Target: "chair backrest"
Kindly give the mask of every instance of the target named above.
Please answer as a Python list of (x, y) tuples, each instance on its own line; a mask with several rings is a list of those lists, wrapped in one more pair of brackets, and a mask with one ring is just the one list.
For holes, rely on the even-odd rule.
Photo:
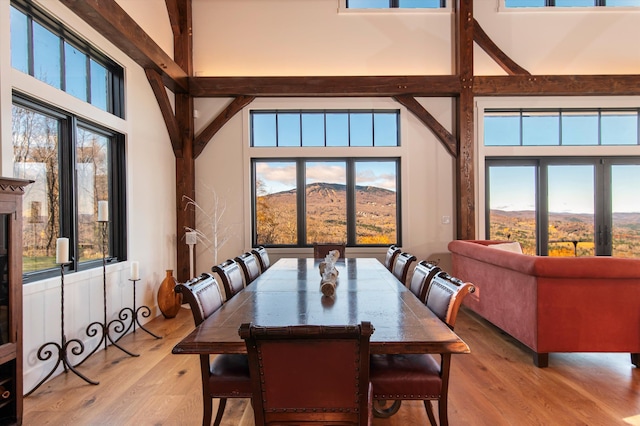
[(390, 271), (393, 271), (393, 267), (395, 263), (396, 258), (401, 251), (401, 249), (395, 245), (391, 245), (386, 252), (385, 263), (386, 268)]
[(256, 257), (260, 266), (261, 270), (262, 274), (263, 273), (270, 267), (270, 260), (266, 248), (262, 246), (253, 249), (252, 252)]
[(251, 252), (246, 252), (235, 258), (236, 262), (238, 262), (242, 269), (244, 275), (245, 281), (245, 285), (248, 285), (252, 282), (261, 274), (261, 270), (256, 258)]
[(363, 321), (360, 325), (342, 326), (319, 326), (315, 325), (276, 327), (263, 327), (245, 323), (240, 326), (239, 333), (246, 343), (253, 391), (253, 405), (256, 425), (291, 423), (343, 424), (368, 425), (370, 412), (369, 357), (369, 342), (373, 329), (371, 323)]
[(324, 259), (329, 252), (333, 250), (338, 250), (340, 258), (344, 259), (345, 257), (346, 243), (318, 243), (314, 242), (313, 244), (314, 254), (314, 258), (319, 259)]
[(196, 327), (223, 305), (223, 299), (217, 280), (210, 274), (204, 273), (200, 276), (184, 283), (176, 284), (175, 291), (183, 295), (183, 301), (187, 302), (190, 306)]
[(397, 255), (395, 263), (392, 272), (395, 277), (404, 284), (406, 285), (406, 281), (408, 273), (412, 263), (417, 260), (415, 256), (405, 252), (402, 252)]
[(435, 275), (442, 270), (438, 266), (423, 260), (418, 263), (415, 268), (410, 283), (409, 288), (424, 304), (426, 301), (426, 295), (429, 284)]
[(454, 328), (458, 312), (463, 300), (466, 295), (475, 291), (475, 288), (472, 283), (462, 281), (449, 275), (445, 272), (438, 272), (431, 280), (428, 287), (426, 295), (426, 305), (443, 321), (452, 329)]
[(225, 291), (227, 300), (234, 296), (237, 293), (244, 288), (243, 275), (240, 267), (236, 261), (229, 258), (228, 260), (218, 265), (212, 267), (212, 272), (217, 273), (222, 281)]

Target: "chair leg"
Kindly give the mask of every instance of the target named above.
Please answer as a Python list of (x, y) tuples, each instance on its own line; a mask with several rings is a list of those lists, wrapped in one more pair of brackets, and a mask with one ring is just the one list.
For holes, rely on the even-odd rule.
[(442, 395), (438, 403), (439, 410), (439, 414), (440, 426), (448, 426), (448, 410), (447, 395), (445, 394), (446, 395)]
[(219, 404), (216, 416), (214, 423), (214, 426), (219, 426), (221, 422), (221, 420), (223, 416), (226, 405), (227, 399), (225, 398), (220, 398), (219, 400)]
[(202, 422), (203, 426), (211, 426), (212, 414), (212, 398), (207, 394), (205, 394), (203, 400), (203, 420)]
[(431, 426), (437, 426), (437, 424), (433, 411), (432, 405), (430, 400), (424, 400), (423, 402), (430, 422)]
[(374, 417), (381, 418), (388, 418), (395, 414), (399, 409), (401, 405), (402, 400), (395, 400), (391, 403), (387, 400), (373, 400), (372, 405), (372, 410)]

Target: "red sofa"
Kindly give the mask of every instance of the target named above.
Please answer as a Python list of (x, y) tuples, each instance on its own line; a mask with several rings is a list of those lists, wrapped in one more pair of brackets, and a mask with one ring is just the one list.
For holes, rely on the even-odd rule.
[(534, 363), (539, 367), (547, 367), (549, 352), (630, 352), (633, 365), (640, 368), (640, 259), (629, 259), (606, 257), (575, 257), (567, 258), (534, 256), (499, 250), (487, 246), (505, 242), (478, 240), (457, 240), (449, 243), (448, 248), (452, 255), (452, 275), (475, 284), (477, 291), (465, 298), (464, 305), (512, 336), (534, 351)]

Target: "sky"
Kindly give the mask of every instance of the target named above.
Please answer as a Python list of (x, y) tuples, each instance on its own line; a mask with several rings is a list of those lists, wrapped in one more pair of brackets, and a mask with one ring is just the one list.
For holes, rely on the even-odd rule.
[[(549, 211), (553, 212), (594, 214), (594, 165), (550, 165), (548, 170), (549, 188)], [(535, 166), (506, 166), (504, 167), (491, 167), (488, 184), (491, 188), (490, 208), (509, 211), (535, 210)], [(612, 165), (612, 204), (613, 212), (640, 212), (640, 165)]]
[[(256, 176), (263, 181), (269, 194), (293, 189), (296, 185), (296, 163), (291, 161), (287, 162), (270, 161), (272, 162), (256, 162)], [(373, 186), (396, 191), (396, 163), (391, 161), (358, 161), (356, 165), (356, 185)], [(344, 161), (327, 161), (317, 162), (311, 161), (307, 163), (306, 172), (307, 183), (313, 183), (320, 182), (346, 184), (346, 165)]]

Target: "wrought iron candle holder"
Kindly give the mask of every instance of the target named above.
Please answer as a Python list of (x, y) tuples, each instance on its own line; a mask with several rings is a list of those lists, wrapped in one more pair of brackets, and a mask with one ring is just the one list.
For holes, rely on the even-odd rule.
[[(100, 340), (93, 350), (80, 362), (76, 366), (80, 365), (84, 362), (99, 349), (103, 343), (105, 351), (110, 344), (114, 346), (130, 356), (137, 357), (140, 355), (131, 352), (119, 345), (117, 342), (128, 329), (120, 318), (107, 322), (107, 304), (106, 281), (106, 243), (108, 220), (98, 220), (102, 228), (102, 255), (103, 277), (103, 322), (97, 321), (93, 322), (87, 326), (86, 333), (89, 337), (94, 337), (101, 333)], [(111, 330), (122, 335), (114, 340), (110, 334)]]
[(67, 352), (70, 348), (72, 354), (79, 357), (84, 351), (84, 343), (78, 339), (73, 339), (67, 340), (65, 333), (64, 318), (64, 267), (66, 263), (60, 263), (61, 283), (61, 338), (60, 343), (56, 342), (47, 342), (40, 347), (37, 353), (38, 360), (46, 361), (52, 358), (54, 352), (54, 348), (57, 349), (58, 357), (57, 362), (48, 374), (31, 390), (24, 396), (28, 396), (41, 386), (56, 370), (62, 362), (65, 373), (71, 371), (86, 382), (93, 385), (97, 385), (100, 383), (90, 379), (75, 369), (79, 364), (74, 366), (69, 361)]
[(133, 327), (132, 333), (136, 333), (136, 323), (140, 329), (141, 329), (152, 336), (157, 339), (161, 339), (162, 337), (155, 334), (142, 325), (139, 320), (139, 315), (146, 319), (151, 315), (151, 311), (149, 307), (145, 305), (136, 308), (136, 282), (140, 280), (132, 278), (128, 280), (133, 283), (133, 308), (125, 307), (119, 313), (118, 317), (122, 322), (127, 321), (131, 316), (131, 321), (126, 329), (116, 341), (123, 337)]

